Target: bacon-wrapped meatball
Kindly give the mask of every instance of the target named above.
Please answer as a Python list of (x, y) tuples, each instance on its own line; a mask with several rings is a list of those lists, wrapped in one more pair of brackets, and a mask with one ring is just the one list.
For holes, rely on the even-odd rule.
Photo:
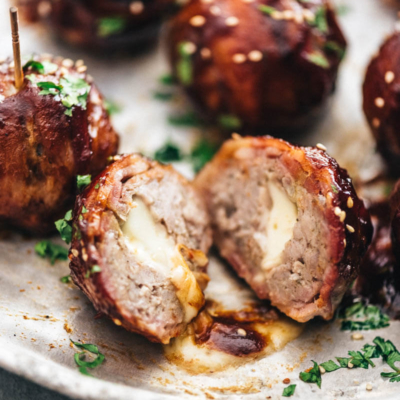
[(25, 81), (23, 86), (18, 92), (14, 85), (14, 76), (13, 63), (9, 60), (0, 65), (0, 220), (30, 231), (44, 233), (54, 229), (54, 221), (63, 215), (73, 202), (77, 175), (96, 174), (106, 166), (108, 157), (116, 153), (118, 145), (118, 137), (110, 123), (109, 117), (104, 107), (101, 94), (86, 74), (86, 66), (80, 64), (76, 66), (71, 60), (41, 56), (29, 61), (25, 67)]
[(396, 32), (385, 41), (381, 47), (378, 54), (372, 59), (368, 67), (363, 87), (363, 109), (377, 143), (377, 147), (383, 158), (389, 167), (391, 172), (397, 177), (400, 176), (400, 33)]
[(257, 129), (297, 127), (308, 122), (334, 89), (337, 72), (346, 47), (346, 41), (337, 23), (333, 9), (327, 0), (316, 0), (308, 3), (292, 0), (260, 0), (254, 1), (232, 0), (191, 0), (170, 23), (168, 42), (170, 59), (174, 74), (185, 88), (189, 96), (204, 114), (224, 127), (235, 129), (244, 128)]
[(170, 339), (181, 334), (187, 325), (197, 314), (204, 303), (203, 291), (208, 281), (206, 270), (208, 262), (206, 254), (211, 244), (211, 234), (207, 212), (200, 196), (190, 184), (170, 166), (164, 166), (138, 155), (126, 155), (108, 167), (77, 200), (74, 213), (73, 236), (70, 254), (71, 275), (74, 281), (85, 293), (93, 303), (96, 309), (109, 316), (116, 324), (143, 335), (155, 342), (168, 343)]
[(318, 315), (326, 319), (330, 319), (347, 288), (357, 275), (360, 262), (370, 242), (372, 229), (369, 215), (362, 202), (357, 196), (347, 173), (324, 150), (308, 147), (298, 147), (281, 140), (268, 137), (253, 138), (247, 137), (227, 141), (211, 162), (200, 173), (194, 182), (204, 195), (215, 231), (214, 239), (223, 257), (227, 259), (240, 276), (246, 280), (260, 298), (267, 299), (290, 317), (300, 322), (304, 322)]
[(139, 47), (143, 47), (157, 37), (162, 19), (175, 8), (175, 2), (171, 0), (59, 0), (16, 0), (26, 20), (30, 21), (43, 19), (47, 19), (55, 33), (63, 40), (74, 46), (79, 46), (97, 51), (109, 50), (135, 50)]

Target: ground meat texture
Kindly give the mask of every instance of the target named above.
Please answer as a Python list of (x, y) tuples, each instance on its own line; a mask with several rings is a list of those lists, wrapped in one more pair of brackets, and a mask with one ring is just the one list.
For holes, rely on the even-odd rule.
[(83, 47), (91, 51), (139, 50), (154, 42), (158, 35), (162, 19), (172, 12), (177, 8), (173, 0), (147, 0), (143, 1), (125, 0), (52, 0), (47, 1), (39, 0), (15, 0), (21, 11), (24, 19), (30, 21), (43, 21), (48, 23), (56, 35), (64, 41), (74, 46)]
[[(14, 85), (14, 71), (10, 59), (0, 65), (0, 222), (5, 222), (32, 232), (45, 233), (55, 229), (54, 221), (62, 217), (72, 205), (76, 189), (76, 175), (97, 174), (107, 165), (107, 158), (116, 153), (118, 145), (118, 137), (112, 127), (103, 103), (103, 98), (96, 87), (82, 70), (75, 66), (72, 60), (43, 56), (35, 58), (36, 62), (44, 63), (51, 73), (40, 73), (32, 67), (24, 69), (26, 76), (23, 87), (17, 92)], [(42, 90), (37, 86), (37, 82), (50, 82), (59, 86), (62, 78), (80, 79), (80, 83), (89, 85), (86, 106), (76, 105), (69, 109), (61, 103), (60, 95), (42, 95)]]
[(346, 42), (338, 24), (332, 7), (328, 1), (322, 0), (303, 2), (292, 0), (261, 0), (253, 1), (231, 0), (218, 0), (212, 1), (192, 0), (170, 21), (167, 41), (170, 60), (174, 74), (185, 88), (187, 93), (204, 115), (224, 127), (235, 131), (241, 128), (247, 131), (262, 130), (268, 128), (290, 128), (302, 126), (313, 120), (317, 112), (334, 89), (338, 68), (346, 47)]
[(372, 58), (367, 70), (363, 87), (363, 106), (364, 112), (377, 143), (377, 147), (392, 174), (396, 177), (400, 177), (400, 63), (400, 33), (396, 32), (392, 36), (388, 37), (381, 47), (377, 55)]
[(237, 138), (226, 142), (214, 158), (200, 173), (195, 182), (196, 186), (201, 190), (207, 203), (214, 230), (214, 240), (221, 254), (233, 267), (241, 278), (245, 279), (261, 299), (270, 299), (271, 303), (292, 318), (300, 322), (305, 322), (318, 315), (326, 319), (331, 319), (348, 286), (358, 274), (360, 262), (371, 240), (372, 228), (369, 215), (362, 202), (357, 196), (346, 171), (340, 168), (337, 163), (321, 149), (294, 146), (284, 141), (268, 137), (252, 138)]
[(204, 303), (202, 291), (207, 286), (208, 278), (206, 271), (208, 261), (205, 255), (211, 244), (211, 233), (208, 216), (202, 198), (189, 183), (170, 166), (164, 166), (139, 155), (125, 155), (105, 169), (77, 200), (74, 212), (73, 237), (70, 253), (72, 279), (85, 293), (93, 303), (96, 309), (110, 317), (117, 325), (121, 325), (128, 330), (142, 334), (152, 341), (166, 343), (172, 338), (181, 334), (191, 319), (195, 317)]

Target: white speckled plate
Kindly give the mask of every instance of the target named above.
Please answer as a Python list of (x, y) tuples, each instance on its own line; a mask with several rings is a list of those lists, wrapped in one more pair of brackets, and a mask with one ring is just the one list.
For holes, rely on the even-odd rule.
[[(311, 365), (310, 360), (325, 361), (335, 356), (346, 356), (348, 350), (357, 350), (378, 335), (391, 340), (400, 347), (399, 322), (392, 322), (389, 328), (364, 333), (365, 341), (353, 342), (349, 333), (340, 331), (338, 323), (315, 322), (308, 325), (303, 334), (280, 352), (238, 368), (208, 375), (192, 376), (168, 363), (163, 355), (161, 346), (149, 343), (144, 338), (124, 331), (105, 319), (94, 319), (95, 311), (82, 293), (72, 285), (61, 284), (59, 278), (69, 273), (66, 262), (57, 262), (54, 266), (34, 254), (33, 248), (38, 239), (28, 240), (16, 235), (0, 238), (0, 366), (40, 384), (75, 398), (102, 400), (192, 398), (220, 399), (252, 399), (281, 398), (283, 388), (282, 379), (287, 377), (298, 384), (294, 398), (393, 399), (399, 399), (400, 384), (390, 383), (380, 378), (380, 373), (385, 367), (378, 362), (376, 368), (367, 370), (341, 370), (323, 377), (322, 390), (299, 381), (298, 373)], [(115, 126), (121, 134), (121, 152), (140, 150), (150, 154), (168, 138), (172, 138), (189, 148), (200, 132), (175, 128), (166, 123), (167, 116), (183, 105), (158, 102), (152, 98), (152, 93), (157, 87), (157, 78), (168, 69), (161, 48), (137, 58), (126, 58), (116, 61), (96, 59), (58, 44), (40, 27), (25, 27), (21, 31), (22, 53), (47, 52), (76, 59), (83, 58), (105, 96), (120, 101), (123, 107), (121, 114), (115, 116)], [(375, 0), (337, 0), (337, 4), (346, 4), (350, 10), (341, 20), (349, 42), (349, 51), (341, 71), (337, 89), (328, 113), (307, 137), (298, 140), (306, 145), (321, 142), (328, 146), (328, 151), (355, 175), (363, 165), (363, 175), (368, 174), (375, 158), (373, 154), (373, 143), (361, 111), (361, 86), (367, 62), (385, 36), (393, 29), (397, 10), (394, 2)], [(70, 338), (98, 344), (107, 361), (93, 372), (98, 379), (85, 377), (78, 372), (73, 359), (74, 350), (69, 345)], [(208, 292), (243, 298), (251, 295), (247, 288), (242, 286), (225, 266), (213, 257), (210, 266), (211, 281)], [(7, 1), (0, 0), (0, 58), (11, 54)], [(366, 383), (371, 383), (374, 390), (366, 392)]]

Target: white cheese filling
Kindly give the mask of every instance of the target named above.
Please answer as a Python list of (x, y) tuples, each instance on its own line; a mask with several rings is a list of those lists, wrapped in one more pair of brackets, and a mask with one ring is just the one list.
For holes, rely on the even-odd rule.
[(122, 231), (125, 237), (125, 242), (137, 261), (142, 264), (154, 269), (160, 273), (167, 276), (176, 289), (176, 294), (184, 310), (185, 316), (184, 322), (188, 322), (196, 316), (203, 303), (203, 294), (192, 271), (190, 269), (182, 256), (179, 250), (182, 245), (176, 245), (172, 237), (169, 236), (166, 229), (162, 224), (155, 221), (149, 209), (143, 201), (138, 198), (133, 198), (133, 204), (134, 206), (129, 213), (126, 221), (122, 227)]

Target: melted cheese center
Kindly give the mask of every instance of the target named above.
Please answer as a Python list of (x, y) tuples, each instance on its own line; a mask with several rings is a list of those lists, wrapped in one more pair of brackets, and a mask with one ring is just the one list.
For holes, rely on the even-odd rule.
[(296, 205), (292, 202), (283, 188), (282, 188), (272, 181), (268, 181), (268, 187), (272, 202), (272, 206), (268, 217), (267, 228), (266, 255), (263, 260), (262, 264), (264, 269), (267, 270), (279, 264), (282, 260), (282, 253), (284, 250), (286, 243), (292, 239), (293, 235), (293, 230), (297, 220), (298, 213)]
[(194, 318), (204, 303), (204, 297), (202, 292), (193, 273), (188, 266), (179, 249), (182, 245), (176, 245), (172, 237), (169, 236), (166, 229), (162, 224), (155, 221), (149, 209), (141, 199), (134, 198), (134, 206), (129, 213), (125, 223), (122, 227), (122, 231), (126, 239), (125, 241), (128, 247), (139, 263), (154, 269), (169, 279), (176, 289), (176, 295), (183, 308), (185, 316), (184, 322), (188, 322)]

